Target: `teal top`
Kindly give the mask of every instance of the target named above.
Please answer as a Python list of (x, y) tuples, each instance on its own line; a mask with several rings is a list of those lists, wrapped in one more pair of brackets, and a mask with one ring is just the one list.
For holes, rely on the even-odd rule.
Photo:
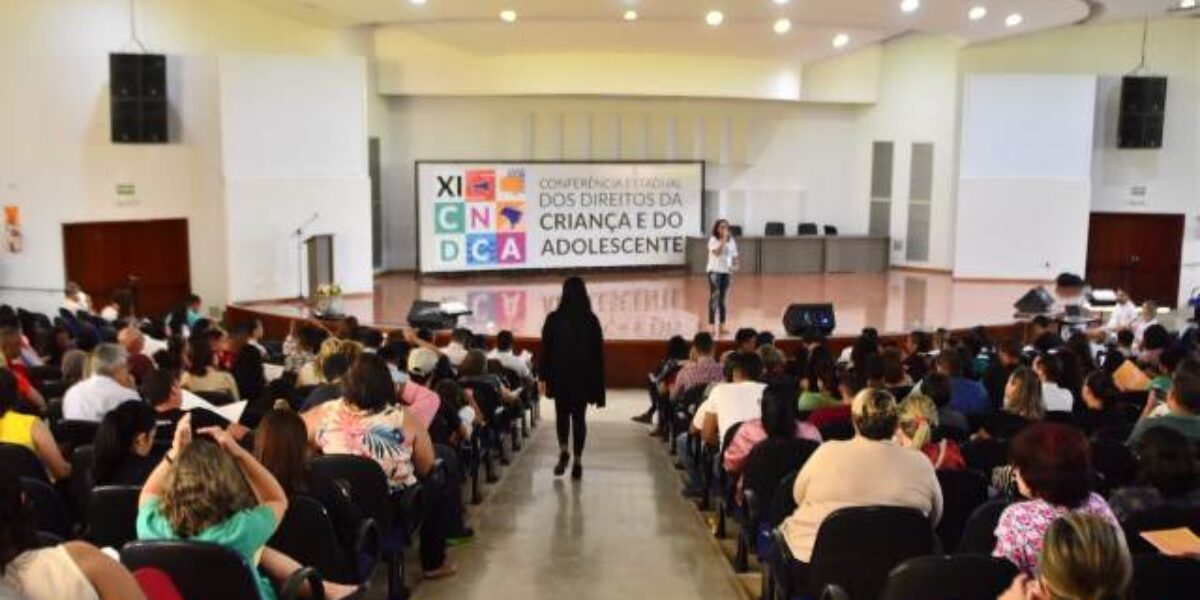
[[(279, 524), (272, 509), (264, 504), (256, 507), (238, 512), (222, 523), (210, 527), (188, 540), (213, 543), (235, 550), (253, 570), (262, 600), (276, 600), (276, 595), (270, 580), (258, 572), (257, 567), (261, 552)], [(153, 498), (139, 508), (136, 524), (137, 535), (139, 540), (180, 540), (161, 509), (159, 498)]]
[(798, 410), (802, 412), (807, 411), (813, 411), (822, 408), (841, 405), (841, 401), (826, 393), (806, 391), (800, 396), (799, 401)]
[(1184, 415), (1169, 414), (1159, 417), (1146, 417), (1139, 420), (1130, 435), (1127, 444), (1131, 446), (1137, 443), (1146, 430), (1158, 426), (1170, 428), (1182, 434), (1193, 442), (1200, 441), (1200, 416), (1194, 415)]

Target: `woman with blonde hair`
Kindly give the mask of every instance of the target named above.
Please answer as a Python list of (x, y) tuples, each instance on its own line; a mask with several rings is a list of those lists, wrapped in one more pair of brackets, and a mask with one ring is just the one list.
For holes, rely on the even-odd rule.
[[(286, 512), (288, 501), (285, 492), (273, 475), (225, 431), (214, 426), (196, 431), (202, 437), (193, 441), (190, 413), (177, 424), (171, 448), (148, 478), (141, 492), (136, 525), (138, 538), (144, 540), (163, 540), (184, 539), (219, 544), (237, 552), (253, 569), (262, 600), (274, 600), (276, 596), (271, 580), (261, 574), (260, 570), (272, 579), (281, 581), (300, 567), (293, 559), (266, 546)], [(356, 587), (324, 582), (325, 597), (338, 600), (361, 592)]]
[(1124, 600), (1128, 598), (1132, 577), (1132, 568), (1130, 554), (1120, 533), (1108, 521), (1091, 515), (1077, 513), (1065, 516), (1052, 523), (1047, 531), (1040, 560), (1041, 574), (1036, 580), (1025, 574), (1019, 575), (1000, 600)]
[(1012, 438), (1029, 424), (1045, 419), (1046, 409), (1042, 395), (1042, 383), (1035, 371), (1028, 367), (1022, 366), (1016, 368), (1010, 376), (1005, 388), (1003, 410), (993, 414), (985, 421), (981, 430), (975, 434), (975, 438), (1007, 440)]
[(322, 342), (318, 353), (314, 360), (301, 367), (298, 373), (297, 386), (315, 386), (326, 382), (323, 376), (324, 362), (330, 357), (336, 354), (346, 355), (351, 365), (362, 353), (362, 346), (356, 342), (330, 336)]
[(921, 451), (928, 457), (936, 470), (961, 470), (966, 468), (965, 460), (957, 443), (949, 439), (941, 438), (937, 431), (939, 424), (938, 408), (932, 399), (921, 394), (913, 394), (909, 395), (900, 405), (895, 440), (899, 445)]

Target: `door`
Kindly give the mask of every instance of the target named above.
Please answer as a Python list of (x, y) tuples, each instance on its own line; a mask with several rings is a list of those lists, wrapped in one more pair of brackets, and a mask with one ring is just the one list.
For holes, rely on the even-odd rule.
[(191, 292), (187, 219), (164, 220), (75, 223), (63, 225), (65, 268), (67, 279), (76, 282), (91, 296), (97, 309), (110, 300), (116, 291), (123, 288), (132, 288), (137, 315), (159, 316), (181, 301)]
[(1135, 301), (1152, 300), (1164, 306), (1175, 306), (1178, 300), (1179, 278), (1181, 266), (1184, 217), (1179, 215), (1114, 213), (1091, 213), (1090, 221), (1086, 278), (1093, 287), (1126, 289)]

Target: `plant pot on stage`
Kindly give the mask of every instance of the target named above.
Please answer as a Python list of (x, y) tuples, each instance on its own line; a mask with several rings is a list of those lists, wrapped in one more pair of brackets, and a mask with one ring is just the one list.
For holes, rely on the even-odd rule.
[(335, 283), (323, 285), (318, 288), (314, 297), (313, 310), (316, 316), (320, 318), (336, 318), (344, 316), (344, 302), (341, 286)]

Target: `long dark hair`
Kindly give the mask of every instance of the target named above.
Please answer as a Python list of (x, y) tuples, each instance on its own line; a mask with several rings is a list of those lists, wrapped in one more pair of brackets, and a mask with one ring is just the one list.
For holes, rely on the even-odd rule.
[(32, 508), (26, 501), (19, 479), (9, 468), (0, 468), (0, 573), (4, 572), (12, 561), (24, 551), (38, 547), (37, 534), (37, 520)]
[(211, 343), (205, 335), (192, 336), (189, 345), (189, 357), (190, 363), (187, 370), (192, 376), (203, 377), (208, 373), (208, 369), (212, 366), (214, 354)]
[(294, 411), (284, 408), (277, 408), (265, 413), (255, 433), (254, 455), (275, 477), (288, 495), (308, 492), (307, 448), (307, 434), (304, 421)]
[(563, 284), (562, 293), (558, 307), (558, 311), (564, 314), (587, 314), (592, 312), (591, 303), (583, 278), (573, 276), (566, 279)]
[(0, 416), (2, 416), (10, 410), (15, 404), (18, 398), (18, 388), (15, 376), (9, 369), (4, 368), (0, 368)]
[(721, 218), (714, 222), (711, 232), (711, 237), (715, 238), (719, 236), (719, 229), (722, 224), (729, 225), (728, 219)]
[(99, 486), (113, 481), (122, 462), (129, 453), (136, 437), (140, 434), (152, 432), (156, 424), (156, 413), (147, 403), (140, 401), (127, 401), (105, 415), (97, 430), (94, 445), (95, 481)]

